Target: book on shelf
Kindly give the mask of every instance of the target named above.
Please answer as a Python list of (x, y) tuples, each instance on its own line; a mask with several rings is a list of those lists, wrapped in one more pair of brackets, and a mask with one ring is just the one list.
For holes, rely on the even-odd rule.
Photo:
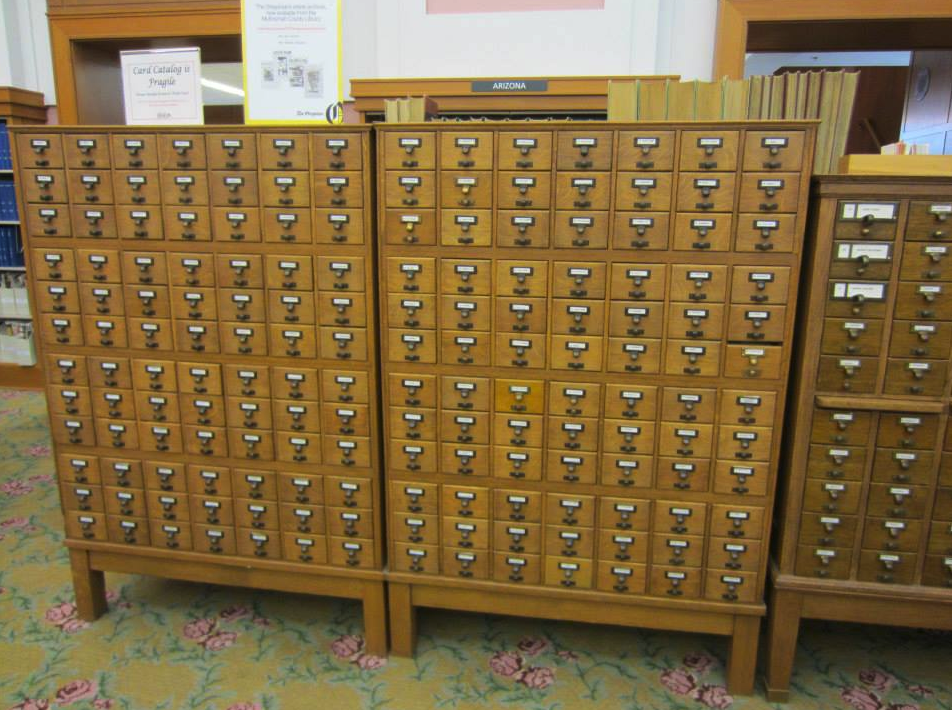
[(664, 120), (667, 116), (667, 97), (668, 81), (647, 81), (637, 80), (636, 84), (637, 102), (637, 117), (639, 121), (651, 121)]
[(683, 81), (667, 80), (667, 120), (691, 121), (696, 119), (697, 95), (698, 81)]

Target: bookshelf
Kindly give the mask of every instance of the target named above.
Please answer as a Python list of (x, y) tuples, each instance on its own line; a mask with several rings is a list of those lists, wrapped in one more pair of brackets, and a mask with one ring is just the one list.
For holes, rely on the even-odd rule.
[[(20, 225), (14, 188), (14, 173), (8, 139), (0, 136), (0, 387), (37, 388), (42, 386), (41, 371), (31, 356), (32, 346), (23, 344), (22, 332), (32, 330), (32, 318), (26, 298), (26, 271), (21, 254), (11, 245), (22, 244)], [(47, 122), (43, 94), (10, 87), (0, 87), (0, 133), (5, 134), (8, 126), (28, 124), (41, 124)], [(8, 247), (4, 253), (4, 243)]]

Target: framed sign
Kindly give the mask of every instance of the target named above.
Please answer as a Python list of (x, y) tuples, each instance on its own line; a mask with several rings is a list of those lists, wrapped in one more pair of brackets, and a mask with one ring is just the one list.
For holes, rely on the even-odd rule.
[(341, 0), (242, 0), (242, 27), (245, 100), (245, 122), (249, 124), (290, 123), (337, 123), (342, 117), (343, 85), (341, 67)]
[(203, 123), (200, 48), (192, 48), (123, 51), (120, 54), (126, 125), (199, 125)]

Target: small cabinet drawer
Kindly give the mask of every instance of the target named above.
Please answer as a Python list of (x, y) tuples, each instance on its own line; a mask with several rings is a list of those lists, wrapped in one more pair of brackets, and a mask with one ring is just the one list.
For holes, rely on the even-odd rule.
[(888, 358), (883, 392), (887, 394), (906, 395), (932, 395), (941, 391), (945, 384), (948, 373), (949, 361), (920, 359), (914, 360)]
[(512, 132), (500, 132), (498, 138), (498, 170), (550, 170), (552, 163), (552, 132), (516, 131)]
[(431, 170), (436, 167), (436, 138), (434, 132), (419, 132), (387, 131), (383, 134), (384, 154), (384, 164), (387, 169), (399, 169), (403, 168)]
[(257, 166), (257, 151), (253, 134), (245, 133), (212, 133), (207, 136), (207, 157), (208, 167), (213, 170), (254, 170)]
[(948, 359), (952, 346), (952, 324), (945, 322), (936, 323), (895, 320), (889, 349), (890, 357), (901, 357), (939, 359)]
[(857, 318), (851, 319), (827, 318), (824, 322), (820, 346), (821, 352), (825, 354), (852, 356), (877, 356), (881, 351), (882, 347), (883, 321), (876, 319), (863, 319)]
[(655, 212), (663, 213), (669, 211), (671, 203), (672, 181), (669, 173), (619, 173), (617, 177), (614, 205), (616, 210), (620, 211)]
[(675, 133), (671, 131), (648, 131), (644, 132), (626, 131), (620, 131), (618, 137), (618, 170), (646, 170), (671, 171), (674, 166), (674, 153)]
[(889, 584), (912, 584), (915, 574), (917, 554), (910, 553), (870, 550), (861, 550), (857, 579), (861, 581), (874, 582)]
[(615, 212), (615, 218), (612, 235), (612, 248), (622, 250), (630, 249), (641, 250), (663, 250), (668, 248), (669, 218), (668, 213), (654, 212), (636, 213), (635, 212)]
[(332, 172), (313, 172), (312, 177), (314, 192), (313, 204), (317, 207), (327, 207), (331, 208), (344, 207), (353, 207), (358, 208), (363, 205), (363, 174), (359, 172), (342, 173)]
[(681, 139), (680, 169), (687, 171), (698, 170), (731, 172), (736, 170), (738, 150), (738, 131), (682, 131)]
[(347, 133), (333, 134), (319, 133), (312, 136), (312, 154), (313, 168), (317, 170), (344, 170), (353, 171), (362, 169), (362, 135), (358, 133)]
[(793, 251), (795, 246), (796, 224), (796, 214), (755, 214), (745, 213), (738, 215), (737, 226), (734, 250), (740, 252), (764, 253), (768, 252), (789, 253)]
[(403, 511), (413, 514), (420, 514), (437, 515), (439, 508), (439, 500), (438, 485), (433, 483), (412, 483), (394, 481), (390, 482), (390, 503), (395, 511)]
[(550, 205), (550, 192), (551, 188), (550, 173), (546, 172), (499, 172), (498, 177), (498, 208), (510, 210), (547, 210)]
[(494, 149), (492, 132), (475, 132), (443, 131), (440, 135), (440, 144), (441, 166), (443, 170), (458, 168), (462, 168), (478, 170), (491, 170), (493, 166)]
[(797, 171), (801, 169), (804, 149), (804, 133), (800, 131), (748, 131), (745, 133), (743, 170), (748, 171), (773, 170), (782, 171)]
[(557, 166), (558, 171), (567, 170), (607, 170), (611, 169), (613, 146), (612, 133), (608, 131), (559, 131), (557, 138)]
[(567, 249), (583, 248), (604, 249), (608, 247), (609, 220), (609, 213), (605, 211), (586, 212), (581, 210), (560, 210), (555, 213), (553, 229), (552, 245), (556, 248)]
[(308, 207), (311, 202), (311, 193), (308, 172), (293, 172), (281, 171), (264, 173), (261, 182), (261, 199), (263, 206), (289, 208), (294, 207)]
[(796, 212), (799, 204), (799, 189), (801, 177), (798, 173), (769, 173), (744, 173), (740, 188), (739, 211), (750, 213), (791, 213)]
[[(113, 206), (103, 205), (94, 207), (86, 206), (73, 206), (72, 211), (73, 235), (79, 238), (101, 238), (116, 239), (117, 233), (115, 212)], [(146, 217), (150, 214), (146, 211)]]
[[(33, 170), (23, 169), (23, 181), (20, 186), (24, 201), (28, 203), (52, 203), (63, 204), (68, 202), (67, 193), (66, 173), (62, 170)], [(58, 215), (45, 215), (40, 212), (40, 217), (49, 216), (60, 216)]]
[(808, 478), (805, 486), (804, 499), (804, 510), (812, 512), (843, 514), (851, 515), (858, 512), (858, 505), (862, 486), (859, 482), (851, 481), (836, 481)]
[(492, 172), (455, 171), (443, 170), (440, 175), (441, 208), (446, 209), (480, 210), (489, 209), (493, 206), (492, 192)]
[(690, 599), (699, 598), (701, 593), (701, 569), (674, 567), (667, 567), (659, 565), (652, 565), (649, 581), (648, 593), (655, 596)]
[(701, 252), (712, 251), (728, 251), (730, 247), (730, 240), (732, 229), (732, 216), (728, 213), (720, 213), (707, 215), (699, 213), (679, 213), (676, 218), (673, 245), (674, 250)]
[(713, 175), (706, 173), (698, 173), (682, 172), (679, 176), (677, 195), (677, 210), (685, 212), (732, 212), (736, 187), (734, 175), (729, 173), (722, 175)]
[(727, 336), (730, 341), (744, 341), (781, 342), (785, 340), (786, 330), (786, 306), (768, 306), (731, 306), (730, 311)]
[(17, 134), (18, 159), (25, 167), (60, 168), (64, 167), (64, 155), (62, 139), (58, 133), (24, 133)]
[(308, 162), (309, 150), (308, 139), (305, 134), (268, 133), (259, 135), (258, 156), (260, 167), (265, 170), (305, 170), (309, 167)]
[(592, 588), (593, 578), (593, 568), (594, 564), (591, 560), (583, 559), (577, 559), (567, 560), (563, 558), (546, 555), (545, 560), (545, 570), (544, 583), (549, 586), (559, 586), (570, 589), (574, 588), (587, 589)]

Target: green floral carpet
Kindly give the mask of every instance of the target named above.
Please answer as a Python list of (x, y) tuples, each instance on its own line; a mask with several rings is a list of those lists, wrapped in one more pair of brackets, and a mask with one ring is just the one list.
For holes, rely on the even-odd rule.
[(0, 710), (91, 710), (346, 710), (360, 708), (385, 710), (507, 708), (541, 710), (758, 708), (888, 710), (952, 709), (952, 634), (806, 622), (802, 631), (792, 701), (786, 706), (772, 706), (759, 697), (733, 698), (725, 691), (723, 668), (726, 641), (720, 638), (433, 611), (421, 612), (417, 659), (381, 659), (363, 652), (357, 603), (108, 574), (110, 613), (91, 625), (76, 618), (62, 533), (42, 394), (0, 389)]

